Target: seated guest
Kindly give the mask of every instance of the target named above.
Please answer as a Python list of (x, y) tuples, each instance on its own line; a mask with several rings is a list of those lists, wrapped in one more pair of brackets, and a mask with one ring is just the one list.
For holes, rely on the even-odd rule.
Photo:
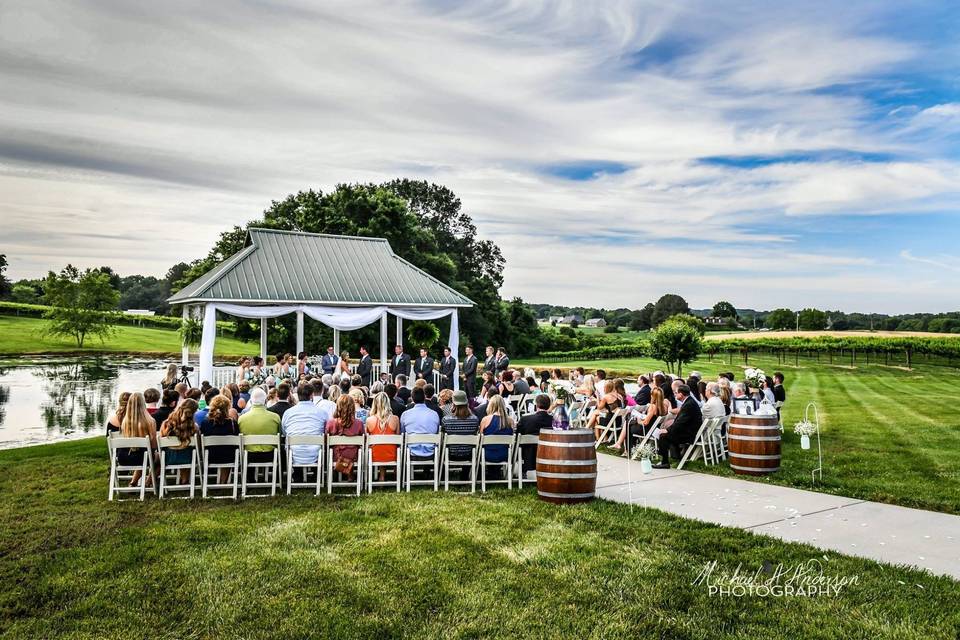
[(189, 388), (187, 384), (181, 382), (176, 384), (174, 388), (177, 392), (181, 400), (184, 399)]
[[(107, 418), (107, 437), (112, 433), (118, 433), (120, 430), (120, 425), (123, 424), (123, 417), (127, 410), (127, 403), (130, 399), (130, 391), (123, 391), (117, 400), (117, 408), (114, 410), (113, 415)], [(178, 394), (177, 398), (181, 397)]]
[(691, 395), (698, 403), (702, 403), (702, 397), (699, 391), (699, 387), (700, 377), (697, 372), (692, 372), (685, 382), (691, 389)]
[(594, 398), (596, 393), (596, 388), (593, 375), (587, 374), (582, 377), (580, 385), (575, 390), (575, 394), (585, 396), (588, 398)]
[[(476, 435), (479, 430), (480, 420), (471, 412), (466, 392), (461, 390), (453, 393), (451, 401), (453, 411), (442, 420), (443, 433), (459, 435)], [(448, 449), (447, 455), (451, 461), (470, 461), (474, 454), (473, 447), (466, 445), (451, 445)]]
[[(120, 437), (133, 438), (149, 437), (151, 451), (157, 448), (157, 433), (155, 419), (146, 411), (146, 405), (142, 393), (130, 393), (124, 404), (123, 416), (119, 424)], [(118, 465), (135, 466), (143, 464), (143, 456), (147, 453), (147, 449), (133, 448), (123, 448), (116, 451)], [(129, 486), (139, 485), (141, 473), (138, 469), (133, 476)], [(146, 482), (147, 486), (152, 486), (152, 478), (148, 477)]]
[[(479, 427), (483, 435), (513, 435), (513, 422), (507, 413), (505, 403), (501, 396), (493, 396), (487, 406), (487, 414), (481, 421)], [(486, 462), (491, 463), (507, 462), (508, 445), (484, 445), (484, 455)]]
[(367, 395), (367, 403), (368, 407), (372, 406), (372, 400), (376, 395), (385, 391), (385, 384), (378, 380), (373, 382), (371, 386)]
[(721, 418), (726, 416), (726, 409), (720, 397), (720, 385), (715, 382), (706, 383), (705, 400), (702, 406), (702, 415), (704, 420), (714, 418)]
[(273, 405), (269, 407), (269, 410), (277, 415), (282, 419), (283, 414), (291, 407), (290, 397), (291, 393), (291, 386), (285, 381), (277, 385), (276, 389), (277, 395), (277, 401)]
[(596, 410), (592, 412), (588, 421), (587, 428), (593, 427), (595, 431), (595, 439), (600, 439), (603, 428), (607, 426), (613, 418), (615, 413), (624, 406), (624, 398), (618, 394), (613, 384), (606, 384), (607, 391), (600, 398)]
[[(400, 420), (391, 410), (390, 399), (385, 392), (381, 392), (374, 396), (371, 409), (365, 424), (365, 432), (369, 435), (397, 435), (400, 431)], [(398, 446), (389, 444), (382, 444), (370, 446), (373, 463), (381, 463), (396, 462)], [(386, 468), (379, 467), (379, 481), (383, 482), (386, 478)]]
[(163, 392), (161, 401), (153, 415), (155, 422), (159, 429), (163, 423), (174, 411), (178, 407), (179, 397), (176, 391), (167, 389)]
[(504, 396), (508, 396), (513, 395), (518, 392), (515, 391), (514, 374), (513, 370), (508, 370), (501, 373), (500, 381), (498, 385), (499, 395)]
[[(541, 429), (552, 430), (553, 416), (549, 413), (551, 406), (550, 397), (546, 394), (541, 394), (536, 397), (535, 403), (536, 411), (521, 417), (517, 425), (517, 432), (522, 435), (539, 435)], [(521, 445), (521, 454), (523, 461), (523, 468), (528, 471), (535, 470), (537, 444)]]
[(698, 391), (698, 397), (700, 400), (701, 408), (706, 399), (706, 392), (707, 382), (703, 380), (699, 380), (697, 383)]
[(515, 371), (513, 372), (513, 381), (514, 389), (513, 393), (519, 395), (524, 395), (531, 392), (531, 387), (527, 381), (523, 378), (519, 372)]
[(692, 444), (701, 425), (703, 420), (700, 408), (690, 395), (690, 388), (685, 384), (681, 384), (676, 388), (675, 393), (679, 409), (675, 419), (668, 427), (662, 427), (658, 440), (658, 450), (662, 461), (653, 467), (660, 469), (670, 469), (669, 459), (671, 448)]
[(236, 384), (239, 392), (239, 397), (236, 404), (236, 407), (238, 411), (242, 412), (249, 402), (251, 386), (249, 382), (245, 380)]
[[(160, 435), (164, 437), (172, 436), (179, 440), (179, 446), (167, 448), (164, 453), (166, 465), (190, 465), (193, 455), (193, 448), (190, 443), (192, 438), (198, 432), (195, 420), (195, 416), (199, 406), (193, 399), (187, 399), (178, 406), (162, 423), (160, 427)], [(179, 474), (179, 484), (186, 484), (190, 479), (190, 469), (180, 469)]]
[(559, 382), (566, 379), (562, 376), (562, 371), (558, 368), (554, 368), (550, 374), (550, 382)]
[(399, 397), (397, 384), (389, 383), (384, 386), (384, 391), (390, 400), (391, 410), (393, 414), (399, 418), (406, 408), (406, 404)]
[[(646, 406), (646, 411), (640, 420), (630, 424), (629, 431), (631, 437), (642, 437), (646, 435), (658, 418), (668, 416), (670, 408), (669, 402), (663, 396), (662, 390), (655, 387), (651, 389), (649, 401)], [(625, 442), (627, 434), (627, 430), (623, 429), (614, 447), (617, 451), (622, 451), (629, 456), (629, 452), (625, 450)]]
[[(202, 436), (218, 436), (239, 435), (237, 424), (230, 416), (232, 409), (229, 399), (223, 395), (218, 395), (211, 400), (207, 416), (200, 425), (200, 432)], [(214, 446), (206, 449), (207, 458), (211, 463), (218, 464), (233, 463), (236, 447), (230, 446)], [(230, 469), (221, 469), (219, 473), (219, 483), (225, 483), (229, 480)]]
[(601, 369), (597, 369), (595, 373), (594, 384), (596, 389), (595, 394), (598, 399), (602, 397), (606, 392), (606, 387), (607, 383), (605, 370)]
[[(257, 389), (255, 394), (251, 394), (251, 409), (239, 418), (238, 425), (239, 432), (244, 435), (279, 435), (281, 424), (281, 416), (265, 407), (266, 393), (261, 389)], [(274, 447), (270, 445), (248, 445), (244, 447), (248, 453), (248, 462), (270, 462), (273, 458)]]
[(646, 406), (650, 401), (651, 393), (650, 378), (646, 375), (640, 375), (638, 380), (639, 389), (633, 398), (638, 406)]
[(162, 390), (173, 389), (176, 387), (178, 378), (178, 366), (174, 363), (170, 363), (167, 367), (165, 375), (162, 380), (160, 385)]
[[(444, 414), (435, 396), (435, 389), (433, 385), (424, 383), (422, 386), (424, 393), (426, 406), (433, 410), (438, 416), (438, 420), (443, 420)], [(418, 381), (419, 385), (422, 381)]]
[(536, 396), (537, 395), (544, 392), (541, 388), (534, 377), (529, 377), (525, 379), (527, 385), (528, 391), (526, 395)]
[(220, 395), (224, 396), (230, 402), (230, 406), (229, 413), (231, 418), (235, 421), (238, 419), (239, 415), (234, 406), (233, 398), (233, 394), (229, 386), (226, 385), (220, 388)]
[[(426, 405), (426, 397), (423, 388), (415, 388), (412, 393), (413, 406), (406, 409), (400, 418), (402, 433), (423, 434), (435, 434), (439, 432), (440, 419), (437, 413)], [(411, 458), (415, 460), (433, 460), (435, 446), (431, 444), (415, 444), (410, 447)]]
[(161, 397), (160, 392), (156, 387), (151, 387), (144, 390), (143, 394), (147, 410), (152, 416), (157, 410), (157, 405)]
[(668, 380), (666, 376), (659, 372), (654, 374), (654, 382), (655, 386), (659, 387), (663, 393), (664, 397), (670, 404), (672, 408), (676, 407), (676, 401), (673, 390), (672, 381)]
[(209, 387), (205, 393), (204, 400), (204, 407), (196, 412), (195, 417), (195, 423), (199, 426), (207, 416), (212, 399), (219, 395), (219, 390), (215, 387)]
[(362, 388), (358, 387), (353, 387), (349, 393), (355, 404), (355, 412), (357, 419), (361, 421), (361, 423), (365, 423), (369, 414), (369, 411), (366, 406), (366, 397)]
[(539, 380), (537, 384), (538, 388), (543, 392), (548, 392), (550, 384), (551, 379), (551, 375), (549, 371), (545, 370), (541, 370), (539, 374)]
[(410, 403), (411, 397), (411, 390), (408, 386), (408, 376), (401, 374), (396, 377), (397, 394), (396, 397), (400, 399), (404, 404), (404, 406)]
[(315, 378), (310, 382), (311, 396), (311, 402), (316, 406), (325, 401), (325, 388), (323, 384), (320, 380)]
[(615, 378), (612, 383), (616, 394), (623, 399), (626, 407), (635, 407), (636, 403), (635, 399), (627, 394), (624, 381), (620, 378)]
[(719, 392), (719, 396), (724, 406), (725, 415), (730, 416), (732, 409), (732, 395), (729, 386), (725, 386), (719, 383), (718, 382)]
[[(338, 400), (333, 417), (327, 422), (326, 431), (327, 435), (358, 436), (363, 434), (363, 423), (356, 417), (356, 404), (353, 397), (348, 394), (342, 394)], [(356, 471), (355, 466), (359, 457), (359, 445), (338, 445), (333, 447), (333, 457), (335, 465), (339, 467), (349, 465), (354, 467), (349, 475), (351, 478), (355, 477)]]
[(442, 416), (441, 420), (451, 414), (454, 406), (452, 402), (454, 391), (451, 389), (442, 389), (437, 397), (437, 403), (442, 412)]
[[(325, 405), (321, 406), (312, 402), (314, 386), (303, 382), (297, 388), (297, 394), (301, 401), (294, 406), (285, 411), (281, 419), (281, 425), (282, 433), (286, 436), (308, 435), (315, 436), (323, 435), (328, 421), (332, 416)], [(312, 464), (317, 462), (320, 449), (319, 445), (295, 445), (290, 448), (294, 464)], [(260, 389), (255, 389), (251, 394), (251, 403), (257, 406), (262, 406), (265, 401), (265, 393)], [(243, 425), (241, 421), (241, 430)]]
[(482, 384), (479, 396), (480, 399), (486, 401), (489, 396), (489, 389), (497, 389), (497, 382), (495, 374), (492, 370), (488, 371), (484, 370), (482, 377)]

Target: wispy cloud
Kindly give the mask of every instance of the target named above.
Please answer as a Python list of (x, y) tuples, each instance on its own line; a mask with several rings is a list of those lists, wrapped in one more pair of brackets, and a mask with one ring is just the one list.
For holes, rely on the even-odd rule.
[(941, 269), (960, 272), (960, 256), (942, 254), (929, 257), (917, 256), (913, 255), (909, 250), (901, 250), (900, 257), (908, 261), (931, 266)]

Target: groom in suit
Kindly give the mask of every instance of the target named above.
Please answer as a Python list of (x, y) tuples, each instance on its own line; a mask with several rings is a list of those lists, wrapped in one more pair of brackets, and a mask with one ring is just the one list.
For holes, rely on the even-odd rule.
[(360, 346), (359, 350), (360, 350), (361, 357), (356, 369), (356, 375), (361, 376), (361, 385), (369, 389), (371, 385), (372, 377), (372, 359), (368, 352), (366, 346)]
[(395, 346), (395, 355), (391, 362), (389, 372), (392, 380), (395, 381), (398, 374), (409, 378), (410, 372), (410, 356), (403, 351), (403, 346), (399, 344)]
[(322, 357), (321, 364), (322, 371), (326, 374), (333, 374), (339, 361), (338, 357), (334, 352), (334, 346), (328, 346), (327, 350), (327, 354)]
[(420, 356), (416, 361), (414, 365), (414, 372), (416, 379), (425, 379), (427, 383), (432, 384), (432, 374), (434, 366), (434, 361), (428, 354), (427, 349), (420, 349)]
[(669, 451), (672, 446), (679, 446), (685, 444), (692, 444), (703, 421), (701, 410), (698, 404), (690, 397), (691, 393), (690, 387), (685, 384), (681, 384), (676, 387), (675, 395), (679, 408), (677, 415), (672, 424), (666, 429), (661, 429), (657, 444), (659, 453), (662, 461), (653, 467), (659, 469), (669, 469)]
[(457, 363), (456, 359), (452, 355), (450, 347), (444, 348), (444, 356), (441, 361), (440, 366), (440, 391), (447, 389), (453, 390), (454, 386), (454, 379)]
[(476, 396), (476, 390), (475, 386), (478, 363), (472, 345), (465, 346), (466, 357), (463, 364), (464, 386), (468, 398), (472, 401)]

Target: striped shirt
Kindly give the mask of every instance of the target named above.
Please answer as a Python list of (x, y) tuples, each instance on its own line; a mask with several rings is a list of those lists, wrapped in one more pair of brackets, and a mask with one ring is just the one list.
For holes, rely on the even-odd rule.
[[(476, 435), (479, 430), (479, 420), (476, 416), (472, 414), (466, 418), (458, 418), (454, 415), (445, 416), (442, 422), (442, 429), (444, 433), (460, 435)], [(451, 445), (448, 450), (451, 460), (469, 460), (473, 453), (473, 447), (466, 445)]]

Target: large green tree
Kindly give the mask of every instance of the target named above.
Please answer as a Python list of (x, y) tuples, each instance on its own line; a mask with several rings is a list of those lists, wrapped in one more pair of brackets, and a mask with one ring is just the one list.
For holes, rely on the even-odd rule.
[(652, 326), (657, 326), (671, 316), (679, 314), (690, 314), (689, 304), (680, 296), (675, 294), (665, 294), (658, 299), (652, 312), (651, 323)]
[(701, 335), (692, 323), (685, 321), (680, 317), (666, 319), (654, 331), (650, 341), (651, 355), (665, 363), (670, 371), (681, 377), (683, 365), (694, 360), (702, 348), (702, 340)]
[(44, 315), (50, 322), (47, 331), (51, 334), (69, 337), (75, 340), (78, 347), (82, 349), (87, 336), (97, 336), (103, 339), (112, 332), (111, 316), (116, 310), (119, 299), (119, 292), (112, 287), (110, 275), (99, 270), (88, 270), (81, 272), (75, 267), (69, 264), (58, 274), (49, 272), (45, 282), (45, 300), (51, 307)]
[(812, 308), (807, 308), (800, 311), (799, 323), (801, 330), (824, 330), (827, 326), (827, 315), (824, 311)]
[(773, 330), (785, 330), (793, 328), (795, 324), (795, 315), (792, 310), (785, 308), (779, 308), (774, 310), (766, 317), (765, 326)]
[(0, 299), (5, 298), (11, 293), (12, 289), (11, 284), (5, 273), (8, 266), (8, 262), (5, 254), (0, 254)]
[(738, 314), (736, 309), (729, 301), (719, 301), (712, 307), (712, 315), (716, 317), (725, 318), (738, 319)]
[(475, 308), (460, 311), (460, 327), (462, 334), (476, 345), (507, 343), (511, 333), (511, 312), (502, 305), (498, 289), (502, 284), (504, 260), (499, 248), (490, 241), (478, 239), (476, 229), (469, 215), (462, 211), (460, 199), (446, 187), (422, 181), (395, 180), (380, 184), (339, 184), (333, 191), (305, 190), (274, 202), (265, 210), (262, 218), (224, 232), (205, 258), (192, 263), (174, 289), (180, 288), (243, 248), (247, 227), (264, 227), (308, 232), (386, 238), (396, 254), (474, 300)]

